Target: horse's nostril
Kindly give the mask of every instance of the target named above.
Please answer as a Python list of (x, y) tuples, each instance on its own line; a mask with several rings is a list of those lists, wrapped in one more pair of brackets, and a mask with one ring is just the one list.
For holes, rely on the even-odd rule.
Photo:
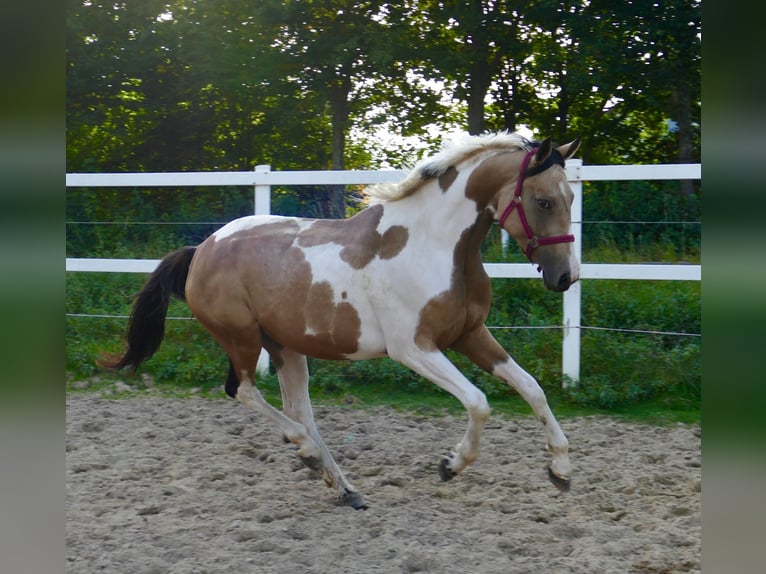
[(559, 279), (557, 287), (562, 291), (567, 289), (571, 284), (571, 278), (570, 273), (564, 273)]

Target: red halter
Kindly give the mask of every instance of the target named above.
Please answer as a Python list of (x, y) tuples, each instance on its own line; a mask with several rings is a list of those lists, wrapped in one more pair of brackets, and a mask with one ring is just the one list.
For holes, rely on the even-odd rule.
[(531, 256), (534, 250), (538, 246), (569, 242), (573, 242), (575, 238), (572, 234), (546, 237), (537, 237), (531, 229), (528, 222), (523, 208), (521, 194), (527, 168), (532, 157), (536, 153), (536, 149), (531, 150), (533, 151), (528, 152), (523, 161), (516, 184), (514, 196), (503, 212), (499, 220), (500, 226), (503, 227), (505, 222), (512, 212), (517, 209), (522, 226), (529, 241), (523, 252), (531, 262)]

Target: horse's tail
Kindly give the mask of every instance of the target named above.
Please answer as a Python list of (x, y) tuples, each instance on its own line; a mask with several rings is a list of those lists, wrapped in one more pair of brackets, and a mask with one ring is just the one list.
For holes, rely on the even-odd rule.
[(143, 362), (151, 357), (159, 348), (164, 336), (164, 326), (171, 295), (185, 302), (185, 286), (191, 261), (197, 247), (187, 246), (172, 252), (163, 259), (136, 297), (131, 312), (127, 333), (127, 349), (120, 359), (101, 361), (102, 366), (116, 370), (129, 366), (134, 370)]

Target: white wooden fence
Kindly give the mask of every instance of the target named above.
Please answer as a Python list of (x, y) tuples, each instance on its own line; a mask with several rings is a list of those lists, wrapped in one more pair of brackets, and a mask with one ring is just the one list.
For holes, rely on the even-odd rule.
[[(397, 181), (406, 176), (405, 172), (393, 170), (375, 171), (271, 171), (269, 165), (257, 165), (253, 171), (241, 172), (116, 173), (81, 174), (71, 173), (66, 175), (66, 187), (109, 187), (254, 186), (254, 214), (269, 214), (271, 186), (304, 185), (358, 185)], [(687, 164), (591, 166), (582, 164), (582, 160), (568, 160), (566, 166), (568, 179), (575, 195), (572, 211), (572, 232), (575, 237), (574, 246), (580, 261), (582, 242), (582, 185), (584, 181), (651, 180), (690, 180), (701, 179), (701, 164)], [(597, 264), (581, 263), (580, 278), (585, 279), (701, 281), (701, 266), (689, 264)], [(577, 282), (563, 294), (563, 330), (562, 373), (566, 375), (565, 380), (578, 381), (580, 377), (581, 283)], [(66, 272), (126, 272), (151, 273), (161, 260), (149, 259), (114, 259), (66, 258)], [(534, 266), (527, 263), (486, 263), (485, 267), (491, 278), (535, 278), (539, 276)], [(268, 366), (268, 357), (264, 352), (259, 363), (259, 371)]]

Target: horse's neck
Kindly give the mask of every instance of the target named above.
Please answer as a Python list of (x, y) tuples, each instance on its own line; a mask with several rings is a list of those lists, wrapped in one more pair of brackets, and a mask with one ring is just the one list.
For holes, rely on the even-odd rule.
[(474, 225), (478, 215), (476, 203), (466, 197), (463, 188), (451, 188), (445, 192), (439, 188), (438, 183), (434, 181), (416, 193), (400, 200), (386, 204), (386, 212), (390, 222), (407, 226), (411, 237), (417, 237), (421, 243), (434, 243), (434, 248), (444, 247), (449, 249), (460, 240), (466, 230)]

